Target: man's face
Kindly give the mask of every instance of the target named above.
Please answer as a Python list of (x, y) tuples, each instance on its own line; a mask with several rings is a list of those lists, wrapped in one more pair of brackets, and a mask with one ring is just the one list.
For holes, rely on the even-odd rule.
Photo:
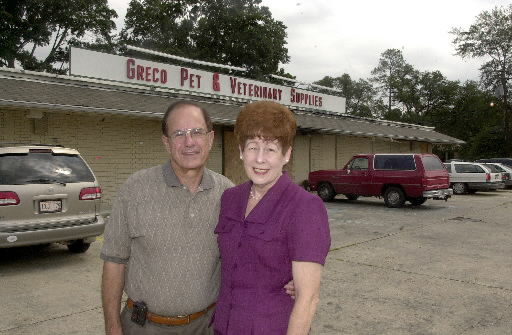
[(168, 125), (168, 132), (167, 136), (162, 136), (162, 140), (165, 146), (167, 151), (170, 155), (172, 164), (174, 169), (180, 169), (183, 174), (190, 170), (195, 170), (203, 168), (206, 163), (207, 158), (213, 142), (213, 131), (207, 133), (207, 127), (201, 110), (194, 106), (186, 105), (180, 107), (172, 112), (168, 117), (167, 123)]

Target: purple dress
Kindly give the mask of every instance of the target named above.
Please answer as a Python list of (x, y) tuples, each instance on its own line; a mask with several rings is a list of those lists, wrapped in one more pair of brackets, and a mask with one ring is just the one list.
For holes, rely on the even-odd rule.
[(292, 261), (304, 261), (324, 264), (330, 245), (330, 236), (326, 209), (320, 198), (307, 192), (292, 182), (286, 172), (279, 179), (260, 201), (248, 216), (244, 218), (251, 185), (250, 181), (226, 190), (222, 196), (219, 222), (215, 230), (218, 240), (221, 258), (221, 285), (213, 325), (216, 334), (227, 335), (260, 335), (282, 335), (286, 333), (290, 316), (294, 302), (286, 293), (284, 287), (292, 278)]

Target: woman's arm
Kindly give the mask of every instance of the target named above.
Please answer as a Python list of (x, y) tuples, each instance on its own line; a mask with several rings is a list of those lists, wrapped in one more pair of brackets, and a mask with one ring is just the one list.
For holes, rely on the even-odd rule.
[(310, 328), (319, 300), (320, 281), (323, 267), (321, 264), (310, 262), (306, 262), (292, 261), (292, 271), (295, 290), (295, 303), (289, 321), (287, 335), (308, 335)]

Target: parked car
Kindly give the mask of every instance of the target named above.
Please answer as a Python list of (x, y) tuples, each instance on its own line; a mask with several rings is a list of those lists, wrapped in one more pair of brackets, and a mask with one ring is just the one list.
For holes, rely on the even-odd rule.
[(460, 159), (453, 158), (455, 159), (449, 159), (445, 161), (446, 163), (455, 162), (465, 162), (468, 160)]
[(509, 167), (505, 165), (498, 163), (487, 163), (483, 164), (486, 166), (493, 167), (492, 166), (496, 168), (497, 172), (501, 172), (503, 176), (503, 180), (505, 184), (505, 188), (512, 188), (512, 167)]
[(477, 191), (487, 191), (500, 189), (504, 188), (504, 185), (501, 173), (492, 173), (489, 168), (480, 163), (460, 162), (452, 162), (450, 163), (444, 163), (449, 173), (451, 186), (454, 194), (459, 194), (474, 193)]
[(362, 154), (354, 156), (341, 170), (322, 170), (310, 172), (308, 181), (310, 189), (317, 192), (324, 201), (330, 201), (338, 194), (343, 194), (350, 200), (355, 200), (360, 196), (372, 196), (383, 197), (387, 207), (401, 207), (406, 200), (415, 205), (421, 205), (429, 198), (446, 200), (453, 194), (449, 186), (449, 178), (446, 170), (437, 156), (432, 154), (415, 154)]
[(489, 158), (487, 159), (480, 159), (475, 161), (475, 162), (480, 163), (499, 163), (508, 166), (512, 168), (512, 158)]
[(90, 168), (76, 150), (59, 146), (40, 145), (0, 146), (0, 248), (5, 248), (58, 242), (65, 243), (70, 251), (77, 253), (85, 252), (98, 235), (102, 235), (104, 228), (104, 220), (100, 214), (101, 189), (96, 178)]

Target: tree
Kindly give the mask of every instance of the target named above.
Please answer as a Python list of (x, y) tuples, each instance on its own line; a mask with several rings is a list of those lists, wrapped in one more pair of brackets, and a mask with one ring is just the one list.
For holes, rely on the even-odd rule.
[(397, 88), (414, 72), (412, 66), (411, 66), (405, 62), (402, 52), (397, 49), (388, 49), (382, 53), (377, 67), (373, 69), (371, 73), (372, 75), (371, 81), (378, 85), (378, 89), (381, 93), (383, 98), (386, 98), (388, 102), (388, 113), (392, 113), (393, 107), (397, 107)]
[[(352, 80), (349, 74), (344, 74), (339, 77), (334, 77), (326, 76), (320, 80), (315, 82), (315, 84), (327, 87), (335, 88), (341, 91), (341, 95), (346, 99), (346, 110), (348, 114), (364, 117), (376, 118), (380, 117), (384, 108), (382, 102), (377, 96), (377, 92), (373, 86), (369, 81), (362, 79), (355, 81)], [(325, 90), (321, 93), (333, 94), (333, 92)]]
[[(115, 27), (115, 23), (111, 20), (117, 16), (116, 12), (108, 7), (107, 0), (75, 0), (70, 2), (55, 0), (0, 0), (0, 66), (15, 67), (17, 61), (23, 69), (64, 73), (63, 64), (69, 60), (69, 44), (92, 43), (87, 40), (89, 34), (98, 41), (111, 42), (111, 32)], [(48, 51), (46, 56), (42, 61), (35, 56), (35, 52), (38, 47), (47, 47)], [(60, 68), (53, 67), (60, 62)]]
[[(493, 100), (490, 93), (479, 88), (479, 84), (474, 81), (468, 81), (462, 85), (458, 84), (452, 97), (449, 108), (437, 109), (426, 115), (426, 121), (428, 125), (433, 126), (440, 132), (468, 142), (458, 150), (462, 158), (469, 159), (475, 159), (488, 157), (497, 151), (503, 154), (503, 132), (500, 126), (500, 118), (494, 107), (490, 106), (489, 102)], [(494, 135), (495, 139), (492, 145), (494, 149), (490, 150), (489, 137)], [(438, 149), (437, 153), (443, 156), (442, 152), (451, 151), (451, 148)]]
[(285, 47), (286, 43), (286, 28), (282, 22), (273, 19), (268, 8), (260, 5), (261, 0), (195, 0), (181, 1), (159, 0), (132, 0), (126, 15), (125, 27), (121, 34), (123, 42), (181, 56), (246, 68), (250, 77), (260, 79), (266, 75), (279, 72), (279, 64), (289, 62), (288, 51)]
[(418, 124), (429, 124), (429, 119), (431, 114), (438, 114), (446, 113), (452, 110), (454, 101), (459, 87), (459, 83), (455, 81), (450, 81), (446, 79), (442, 73), (438, 71), (426, 72), (415, 71), (413, 75), (403, 81), (402, 86), (397, 87), (397, 100), (407, 107), (406, 108), (401, 121)]
[(492, 91), (499, 90), (503, 105), (503, 113), (502, 122), (507, 154), (512, 154), (512, 149), (510, 132), (511, 128), (511, 118), (512, 110), (509, 99), (510, 97), (509, 93), (512, 86), (512, 4), (507, 7), (496, 7), (490, 11), (485, 11), (478, 15), (475, 22), (466, 31), (456, 27), (450, 32), (456, 37), (453, 41), (458, 55), (462, 57), (485, 57), (486, 61), (481, 67), (481, 83), (488, 89)]

